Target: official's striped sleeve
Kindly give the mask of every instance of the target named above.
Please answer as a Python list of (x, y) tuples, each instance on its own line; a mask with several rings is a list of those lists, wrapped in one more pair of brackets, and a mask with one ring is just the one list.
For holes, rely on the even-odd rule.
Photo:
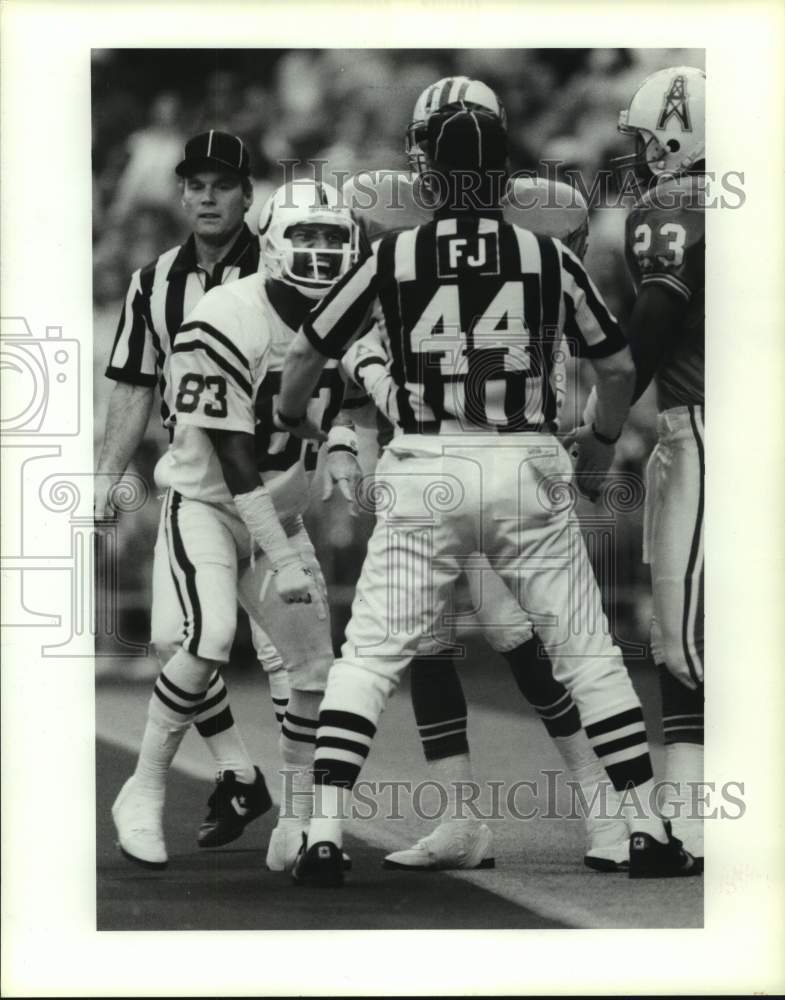
[(171, 356), (171, 379), (178, 425), (189, 424), (205, 428), (255, 433), (254, 397), (254, 376), (242, 325), (241, 314), (226, 303), (225, 290), (216, 289), (205, 296), (178, 330)]
[(312, 346), (326, 357), (340, 358), (349, 344), (359, 333), (367, 328), (369, 310), (378, 292), (380, 281), (378, 270), (378, 242), (373, 245), (370, 255), (355, 265), (331, 290), (306, 319), (302, 329)]
[(578, 258), (565, 247), (561, 247), (563, 330), (572, 354), (589, 359), (606, 357), (616, 353), (626, 347), (626, 341), (617, 320), (607, 307), (600, 293)]
[(157, 381), (157, 354), (152, 333), (148, 325), (149, 291), (146, 297), (142, 287), (141, 273), (138, 269), (132, 276), (123, 306), (105, 375), (112, 380), (135, 385), (155, 387)]

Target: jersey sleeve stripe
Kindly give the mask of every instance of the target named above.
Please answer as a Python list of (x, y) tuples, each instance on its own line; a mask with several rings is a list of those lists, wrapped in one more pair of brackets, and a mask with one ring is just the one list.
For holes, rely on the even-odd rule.
[(250, 374), (250, 365), (246, 357), (243, 353), (231, 339), (216, 328), (210, 324), (200, 320), (194, 320), (182, 324), (179, 329), (181, 333), (196, 329), (208, 335), (217, 341), (233, 354)]
[(618, 323), (601, 300), (594, 284), (583, 267), (574, 260), (567, 252), (563, 250), (562, 257), (562, 266), (573, 278), (585, 296), (587, 305), (606, 337), (610, 339), (618, 338), (619, 334)]
[(227, 374), (232, 378), (235, 382), (249, 397), (253, 397), (253, 392), (251, 382), (216, 350), (212, 346), (201, 340), (196, 339), (185, 342), (177, 342), (173, 349), (172, 354), (180, 354), (198, 351), (203, 351)]
[(558, 328), (561, 294), (561, 273), (559, 263), (559, 257), (556, 245), (552, 238), (536, 237), (540, 252), (541, 262), (542, 312), (542, 324), (544, 332)]
[(641, 282), (641, 287), (656, 284), (671, 288), (688, 301), (692, 298), (692, 293), (688, 286), (673, 275), (657, 274), (653, 274), (643, 278)]
[(326, 357), (339, 358), (350, 341), (354, 338), (364, 325), (369, 308), (377, 292), (377, 257), (374, 252), (364, 261), (357, 264), (328, 294), (317, 309), (306, 318), (302, 330), (313, 347)]
[(110, 365), (106, 368), (104, 373), (106, 377), (114, 381), (121, 382), (125, 384), (134, 385), (145, 387), (155, 387), (158, 381), (157, 375), (135, 371), (128, 369), (114, 367)]

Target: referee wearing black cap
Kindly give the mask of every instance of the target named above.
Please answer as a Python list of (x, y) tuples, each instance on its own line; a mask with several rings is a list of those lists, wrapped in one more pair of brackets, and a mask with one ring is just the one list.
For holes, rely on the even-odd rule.
[(141, 443), (152, 407), (156, 384), (160, 388), (162, 422), (168, 426), (170, 414), (165, 395), (164, 365), (174, 337), (183, 320), (209, 288), (255, 273), (259, 264), (258, 240), (243, 221), (252, 201), (248, 151), (241, 138), (215, 129), (193, 136), (185, 145), (184, 158), (175, 169), (181, 184), (181, 202), (191, 233), (183, 245), (171, 248), (132, 275), (105, 375), (116, 382), (109, 403), (103, 446), (98, 464), (95, 486), (95, 517), (111, 516), (108, 493), (120, 477)]

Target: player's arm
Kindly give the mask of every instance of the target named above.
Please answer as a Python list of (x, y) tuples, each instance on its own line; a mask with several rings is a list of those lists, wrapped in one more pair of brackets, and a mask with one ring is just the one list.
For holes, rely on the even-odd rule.
[(324, 433), (304, 419), (308, 401), (328, 358), (340, 358), (349, 344), (364, 326), (369, 309), (377, 293), (378, 287), (376, 243), (371, 254), (352, 268), (331, 290), (307, 318), (289, 348), (283, 370), (276, 420), (280, 427), (298, 436), (324, 440)]
[(564, 442), (565, 447), (577, 446), (576, 469), (578, 488), (587, 496), (595, 498), (615, 455), (615, 446), (629, 411), (635, 383), (635, 368), (631, 353), (617, 321), (609, 311), (596, 287), (578, 259), (569, 251), (562, 248), (563, 328), (571, 352), (591, 363), (596, 375), (597, 405), (593, 422), (572, 432)]
[(636, 370), (636, 379), (633, 402), (637, 401), (646, 390), (666, 355), (672, 348), (683, 320), (688, 304), (685, 298), (661, 284), (647, 284), (642, 287), (633, 309), (628, 326), (628, 339)]
[(143, 439), (152, 408), (157, 378), (157, 364), (152, 335), (147, 321), (145, 304), (138, 271), (132, 275), (105, 375), (115, 382), (109, 402), (103, 443), (97, 464), (94, 488), (94, 512), (97, 519), (111, 515), (110, 495), (114, 486), (123, 474)]

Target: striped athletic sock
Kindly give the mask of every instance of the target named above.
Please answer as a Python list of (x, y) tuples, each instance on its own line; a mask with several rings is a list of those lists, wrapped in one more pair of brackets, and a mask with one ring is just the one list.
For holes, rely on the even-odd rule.
[(510, 665), (517, 686), (526, 699), (538, 713), (547, 731), (552, 738), (567, 738), (581, 731), (581, 721), (579, 713), (570, 694), (564, 685), (555, 679), (550, 660), (545, 652), (538, 653), (539, 639), (535, 636), (510, 651), (502, 653)]
[(412, 705), (426, 760), (430, 763), (448, 758), (468, 755), (469, 751), (467, 736), (467, 708), (464, 693), (453, 662), (450, 658), (421, 656), (412, 660), (410, 673)]
[(211, 679), (205, 696), (194, 718), (196, 729), (203, 738), (215, 761), (219, 772), (232, 770), (239, 782), (252, 783), (255, 779), (255, 769), (235, 723), (229, 702), (227, 690), (219, 672), (215, 671)]
[(281, 669), (268, 673), (268, 679), (270, 694), (273, 705), (276, 721), (279, 727), (283, 726), (285, 712), (289, 701), (290, 689), (288, 672), (282, 667)]
[(376, 727), (369, 719), (352, 712), (330, 709), (320, 711), (314, 762), (314, 810), (308, 832), (308, 847), (323, 840), (342, 847), (342, 822), (346, 817), (350, 792), (367, 757)]
[(204, 698), (211, 667), (210, 663), (179, 649), (165, 665), (156, 681), (148, 706), (148, 717), (135, 772), (138, 783), (147, 790), (163, 796), (165, 789), (166, 778), (173, 759), (200, 703)]
[(280, 741), (281, 753), (286, 766), (282, 775), (283, 779), (280, 808), (280, 818), (293, 819), (304, 824), (310, 819), (313, 809), (313, 763), (316, 740), (318, 709), (323, 696), (322, 692), (305, 692), (292, 689), (282, 726)]
[(369, 719), (352, 712), (329, 709), (320, 711), (314, 760), (314, 779), (316, 785), (334, 785), (351, 789), (368, 755), (371, 743), (376, 732), (376, 727)]
[(653, 774), (643, 713), (639, 706), (615, 714), (586, 726), (585, 731), (593, 748), (606, 770), (616, 790), (623, 791), (630, 787), (636, 787), (652, 779)]
[(689, 743), (704, 746), (704, 693), (702, 684), (697, 690), (691, 690), (674, 676), (663, 663), (658, 665), (661, 693), (664, 741), (666, 745), (678, 743)]

